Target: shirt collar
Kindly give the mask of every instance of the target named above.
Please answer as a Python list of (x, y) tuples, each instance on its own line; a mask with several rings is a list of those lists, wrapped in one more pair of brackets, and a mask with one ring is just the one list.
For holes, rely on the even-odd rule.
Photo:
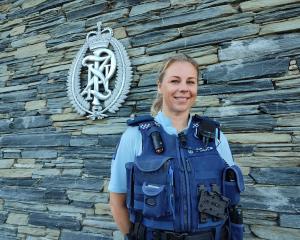
[[(176, 128), (173, 127), (171, 119), (165, 115), (162, 111), (159, 111), (157, 115), (155, 117), (155, 121), (159, 123), (168, 134), (172, 135), (176, 135), (178, 134)], [(183, 130), (185, 133), (190, 125), (191, 121), (191, 117), (189, 115), (188, 126)]]

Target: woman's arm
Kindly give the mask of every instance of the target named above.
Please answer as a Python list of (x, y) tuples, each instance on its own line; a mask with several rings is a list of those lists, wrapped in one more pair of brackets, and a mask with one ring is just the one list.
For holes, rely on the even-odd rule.
[(110, 182), (108, 188), (110, 192), (110, 205), (112, 214), (117, 225), (122, 233), (125, 234), (129, 233), (130, 224), (128, 210), (126, 204), (127, 181), (126, 178), (126, 170), (125, 166), (127, 162), (133, 162), (136, 156), (141, 148), (142, 138), (140, 133), (137, 127), (129, 127), (123, 134), (118, 145), (114, 159), (112, 160), (111, 171), (111, 175)]
[(126, 206), (126, 194), (122, 193), (118, 193), (110, 192), (110, 205), (113, 217), (117, 225), (121, 232), (125, 235), (129, 233), (130, 225), (128, 210)]

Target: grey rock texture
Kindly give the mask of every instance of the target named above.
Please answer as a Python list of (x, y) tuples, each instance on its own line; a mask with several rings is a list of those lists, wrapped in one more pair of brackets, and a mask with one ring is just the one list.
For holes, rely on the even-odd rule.
[[(246, 191), (242, 194), (241, 201), (244, 210), (245, 240), (300, 239), (300, 219), (299, 215), (300, 191), (299, 167), (300, 149), (300, 34), (300, 1), (288, 0), (241, 1), (231, 0), (185, 0), (147, 0), (113, 1), (99, 0), (54, 0), (24, 1), (11, 0), (0, 2), (0, 223), (0, 240), (95, 240), (124, 239), (113, 220), (109, 206), (108, 186), (112, 156), (131, 114), (149, 114), (152, 101), (156, 94), (157, 73), (163, 61), (175, 53), (186, 53), (195, 58), (200, 65), (198, 97), (192, 112), (211, 117), (219, 121), (229, 141), (235, 161), (241, 166), (246, 181)], [(72, 107), (67, 95), (66, 82), (71, 63), (89, 31), (94, 31), (99, 20), (106, 27), (112, 27), (115, 37), (124, 44), (132, 62), (133, 80), (129, 96), (119, 111), (105, 119), (93, 121), (78, 115)]]

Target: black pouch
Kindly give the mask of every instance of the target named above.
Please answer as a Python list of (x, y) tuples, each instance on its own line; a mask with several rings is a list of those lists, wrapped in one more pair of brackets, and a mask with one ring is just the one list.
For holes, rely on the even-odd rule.
[(126, 172), (127, 187), (126, 204), (127, 208), (129, 209), (133, 208), (133, 197), (134, 191), (133, 174), (134, 164), (133, 162), (129, 162), (125, 164)]
[[(244, 191), (244, 181), (242, 173), (240, 169), (237, 165), (233, 165), (233, 166), (225, 168), (223, 172), (223, 189), (222, 191), (224, 196), (230, 199), (230, 205), (235, 205), (239, 203), (240, 199), (240, 193)], [(234, 177), (228, 180), (228, 176), (230, 172), (234, 174)]]

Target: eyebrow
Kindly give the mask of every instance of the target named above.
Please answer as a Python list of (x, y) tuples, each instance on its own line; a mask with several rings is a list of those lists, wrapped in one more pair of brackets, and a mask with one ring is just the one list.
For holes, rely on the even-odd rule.
[[(195, 79), (196, 80), (198, 78), (192, 77), (188, 77), (188, 79)], [(181, 78), (178, 76), (170, 76), (170, 78), (174, 77), (175, 78)]]

